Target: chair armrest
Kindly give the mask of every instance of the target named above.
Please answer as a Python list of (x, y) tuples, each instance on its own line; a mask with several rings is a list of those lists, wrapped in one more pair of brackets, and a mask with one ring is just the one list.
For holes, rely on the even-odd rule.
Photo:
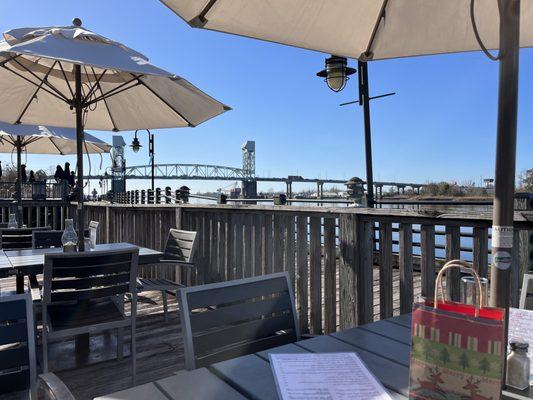
[(185, 267), (190, 268), (194, 268), (194, 263), (187, 262), (183, 261), (175, 260), (171, 260), (161, 259), (158, 264), (176, 264)]
[(38, 400), (75, 400), (75, 398), (67, 387), (55, 374), (51, 373), (47, 373), (39, 375), (37, 384)]

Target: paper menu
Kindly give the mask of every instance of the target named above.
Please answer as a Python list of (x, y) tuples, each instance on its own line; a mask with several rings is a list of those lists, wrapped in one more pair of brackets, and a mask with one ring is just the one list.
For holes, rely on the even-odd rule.
[(524, 309), (510, 308), (509, 313), (509, 341), (516, 340), (528, 343), (529, 347), (528, 354), (530, 358), (530, 382), (533, 382), (533, 311)]
[(269, 356), (280, 399), (285, 400), (391, 400), (390, 396), (379, 382), (355, 353), (323, 353), (271, 354)]

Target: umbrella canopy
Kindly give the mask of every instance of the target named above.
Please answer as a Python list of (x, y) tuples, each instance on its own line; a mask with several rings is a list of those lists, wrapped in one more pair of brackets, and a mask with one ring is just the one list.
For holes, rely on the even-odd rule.
[[(533, 2), (515, 0), (318, 0), (160, 0), (192, 26), (235, 34), (329, 53), (334, 55), (356, 58), (360, 61), (482, 50), (492, 59), (500, 61), (495, 188), (492, 235), (491, 305), (509, 308), (511, 266), (513, 257), (513, 220), (516, 150), (519, 47), (533, 47)], [(487, 49), (500, 49), (497, 57), (490, 54)], [(446, 278), (459, 279), (455, 272)], [(458, 293), (454, 293), (452, 299), (458, 300)]]
[[(71, 128), (65, 128), (49, 127), (33, 125), (13, 125), (0, 122), (0, 153), (10, 153), (20, 145), (27, 153), (36, 154), (68, 155), (77, 153), (76, 144), (76, 131)], [(89, 134), (85, 133), (84, 151), (91, 154), (98, 153), (108, 153), (112, 147), (103, 141)]]
[(84, 129), (107, 130), (131, 130), (195, 126), (226, 111), (228, 107), (209, 96), (184, 79), (152, 65), (145, 56), (111, 40), (80, 27), (23, 28), (4, 32), (4, 40), (0, 42), (0, 119), (4, 122), (76, 128), (76, 120), (70, 107), (73, 103), (75, 92), (75, 65), (81, 65), (82, 100), (90, 111), (85, 113)]
[[(111, 131), (181, 127), (193, 127), (230, 109), (206, 94), (184, 79), (151, 64), (147, 57), (121, 44), (83, 28), (81, 20), (74, 18), (72, 26), (13, 29), (4, 33), (4, 39), (0, 44), (0, 119), (6, 122), (76, 128), (77, 150), (77, 188), (78, 196), (77, 219), (78, 229), (82, 230), (85, 222), (83, 207), (83, 128)], [(83, 251), (84, 243), (81, 237), (78, 245)]]
[[(250, 37), (357, 59), (382, 59), (479, 50), (471, 20), (470, 1), (462, 0), (310, 0), (196, 0), (192, 1), (174, 0), (160, 0), (192, 26)], [(474, 4), (474, 14), (479, 33), (488, 49), (499, 49), (499, 19), (498, 0), (476, 0)], [(533, 25), (527, 22), (533, 20), (533, 1), (523, 1), (521, 5), (521, 27), (520, 46), (533, 47)]]

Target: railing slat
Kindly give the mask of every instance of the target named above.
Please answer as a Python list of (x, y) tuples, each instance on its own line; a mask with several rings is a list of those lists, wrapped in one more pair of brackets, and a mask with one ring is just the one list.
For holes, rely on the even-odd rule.
[(325, 258), (324, 263), (324, 317), (325, 334), (336, 331), (336, 277), (336, 254), (335, 231), (335, 218), (324, 218), (324, 254)]
[(307, 220), (307, 216), (297, 216), (296, 220), (297, 226), (296, 232), (297, 238), (297, 277), (296, 281), (297, 289), (297, 293), (296, 298), (299, 311), (299, 317), (300, 329), (302, 333), (309, 333), (308, 314), (308, 297), (309, 293), (308, 272), (308, 236), (307, 229), (308, 225)]
[(263, 250), (262, 252), (263, 234), (264, 216), (261, 214), (256, 214), (254, 217), (253, 235), (254, 251), (253, 249), (254, 262), (254, 266), (253, 275), (258, 276), (263, 274)]
[(413, 287), (413, 274), (412, 251), (412, 224), (400, 223), (399, 241), (400, 241), (399, 259), (400, 275), (400, 313), (403, 314), (411, 312), (414, 298)]
[(320, 217), (310, 217), (310, 274), (310, 318), (311, 334), (322, 334), (322, 298), (321, 294), (322, 280), (321, 257), (321, 221)]
[[(460, 226), (446, 226), (446, 259), (447, 261), (460, 258)], [(446, 291), (448, 299), (454, 301), (459, 301), (460, 297), (460, 270), (454, 267), (453, 269), (446, 271)]]
[(340, 291), (340, 329), (347, 329), (355, 326), (357, 313), (356, 308), (356, 288), (355, 237), (355, 215), (344, 214), (340, 216), (339, 224), (340, 230), (340, 254), (341, 258), (339, 279)]
[(379, 233), (380, 267), (380, 316), (382, 320), (393, 316), (393, 284), (392, 261), (392, 224), (388, 222), (383, 222), (379, 224), (380, 229)]
[(515, 228), (513, 239), (513, 247), (511, 267), (510, 281), (510, 306), (515, 308), (519, 306), (519, 301), (520, 279), (522, 275), (521, 270), (521, 262), (520, 258), (521, 254), (520, 249), (520, 231)]
[(422, 224), (421, 227), (421, 232), (420, 236), (421, 242), (421, 277), (422, 285), (421, 292), (423, 297), (430, 298), (434, 296), (436, 272), (435, 255), (435, 225)]
[(235, 238), (234, 215), (230, 213), (227, 218), (227, 225), (226, 236), (227, 240), (226, 249), (226, 274), (227, 280), (231, 280), (235, 279)]
[(273, 218), (272, 214), (266, 214), (264, 217), (264, 226), (263, 224), (264, 232), (263, 236), (264, 238), (264, 247), (263, 245), (264, 253), (263, 257), (264, 263), (264, 274), (271, 274), (273, 271)]
[(284, 228), (283, 217), (279, 214), (274, 215), (273, 250), (273, 272), (283, 272), (283, 263), (284, 233), (283, 235)]
[(243, 274), (244, 277), (251, 277), (253, 274), (253, 270), (254, 270), (252, 253), (253, 245), (252, 241), (253, 237), (252, 232), (252, 223), (253, 223), (251, 214), (246, 214), (244, 221), (244, 239), (243, 248), (244, 252), (243, 269), (244, 269)]
[(288, 215), (286, 218), (286, 251), (284, 259), (285, 264), (284, 268), (289, 274), (291, 284), (294, 291), (295, 285), (295, 220), (293, 215)]
[(357, 253), (356, 262), (359, 264), (356, 266), (357, 278), (357, 319), (359, 325), (368, 323), (373, 321), (373, 237), (374, 233), (373, 226), (373, 222), (360, 219), (357, 224), (356, 235), (356, 245)]
[(243, 214), (239, 213), (240, 214), (235, 214), (233, 219), (235, 223), (235, 274), (234, 279), (243, 279), (243, 254), (244, 250), (243, 241), (243, 218), (244, 220)]
[(474, 227), (473, 230), (473, 267), (478, 273), (481, 277), (487, 277), (488, 271), (488, 228)]

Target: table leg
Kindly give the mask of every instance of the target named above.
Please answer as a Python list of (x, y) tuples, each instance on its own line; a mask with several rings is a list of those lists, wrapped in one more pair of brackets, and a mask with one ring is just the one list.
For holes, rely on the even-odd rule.
[(16, 276), (16, 292), (17, 294), (21, 294), (24, 293), (24, 275), (19, 273), (17, 273)]

